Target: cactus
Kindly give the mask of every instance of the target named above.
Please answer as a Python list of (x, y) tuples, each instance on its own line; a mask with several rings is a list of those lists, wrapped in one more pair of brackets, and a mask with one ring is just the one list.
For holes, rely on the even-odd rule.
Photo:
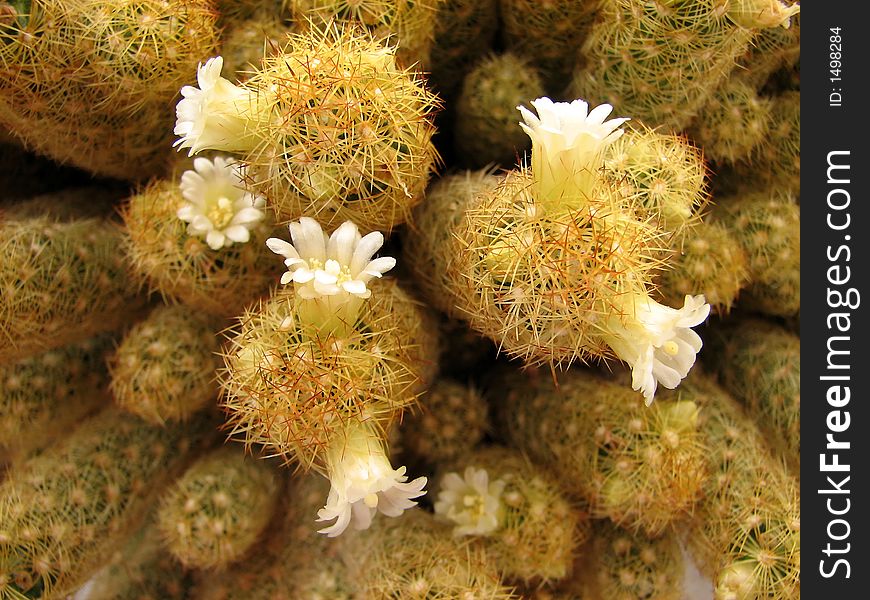
[(498, 26), (497, 0), (443, 0), (437, 13), (435, 27), (435, 36), (431, 52), (431, 69), (430, 82), (442, 98), (453, 98), (466, 73), (477, 60), (491, 48)]
[(222, 38), (221, 53), (226, 71), (231, 79), (246, 80), (260, 65), (264, 56), (273, 54), (282, 46), (287, 35), (291, 32), (291, 28), (284, 23), (274, 11), (263, 10), (243, 20), (232, 20)]
[(129, 200), (123, 212), (126, 229), (124, 248), (135, 275), (153, 291), (159, 292), (164, 300), (184, 303), (192, 308), (217, 316), (234, 316), (259, 295), (265, 294), (281, 272), (281, 265), (265, 246), (265, 241), (274, 231), (274, 226), (267, 219), (254, 230), (250, 242), (214, 250), (203, 240), (188, 234), (186, 223), (177, 217), (177, 212), (184, 202), (179, 185), (174, 181), (155, 181)]
[(105, 360), (112, 347), (112, 336), (102, 335), (41, 354), (18, 362), (0, 365), (0, 450), (14, 463), (47, 446), (73, 428), (90, 413), (108, 402), (108, 374), (105, 368)]
[(157, 517), (157, 524), (167, 548), (184, 566), (204, 569), (221, 568), (241, 558), (252, 548), (268, 524), (276, 505), (279, 488), (275, 473), (266, 463), (249, 459), (237, 447), (222, 447), (201, 458), (190, 467), (162, 496)]
[(479, 168), (492, 162), (512, 166), (531, 145), (529, 138), (517, 125), (516, 108), (519, 104), (527, 103), (543, 95), (544, 89), (539, 75), (527, 60), (510, 53), (499, 55), (492, 55), (479, 62), (464, 79), (461, 92), (456, 105), (456, 116), (454, 145), (460, 161), (468, 166)]
[(197, 62), (214, 52), (218, 42), (212, 0), (184, 0), (176, 3), (159, 0), (123, 0), (109, 4), (101, 0), (32, 0), (23, 2), (1, 2), (5, 17), (0, 26), (0, 64), (14, 66), (0, 71), (0, 123), (25, 141), (29, 147), (62, 163), (68, 163), (97, 174), (124, 179), (142, 179), (160, 173), (171, 137), (172, 113), (166, 108), (182, 84), (189, 80)]
[(522, 581), (528, 584), (559, 580), (568, 576), (579, 549), (589, 536), (588, 517), (576, 509), (564, 495), (561, 483), (555, 474), (539, 468), (516, 450), (489, 445), (441, 465), (441, 490), (435, 503), (436, 514), (454, 525), (454, 535), (472, 535), (486, 550), (487, 556), (505, 579)]
[(217, 397), (218, 388), (214, 377), (220, 364), (218, 341), (214, 334), (215, 325), (205, 317), (184, 306), (161, 306), (128, 332), (117, 349), (111, 361), (111, 389), (116, 403), (126, 410), (154, 424), (163, 424), (168, 421), (185, 420)]
[(389, 43), (397, 45), (396, 57), (401, 66), (428, 69), (438, 10), (445, 0), (357, 0), (350, 2), (343, 0), (286, 0), (285, 4), (289, 5), (292, 17), (299, 23), (308, 23), (315, 27), (330, 27), (335, 23), (365, 28), (376, 40), (393, 36)]
[(800, 208), (789, 192), (769, 189), (721, 199), (713, 214), (714, 218), (721, 221), (743, 248), (748, 258), (750, 282), (740, 299), (740, 306), (775, 316), (788, 317), (800, 311)]
[(77, 219), (64, 222), (50, 216), (17, 218), (12, 214), (0, 220), (0, 252), (3, 258), (0, 274), (0, 337), (4, 342), (0, 347), (0, 362), (15, 361), (117, 328), (131, 319), (144, 304), (144, 299), (136, 293), (136, 287), (127, 275), (123, 254), (117, 250), (121, 241), (121, 228), (102, 219)]
[(669, 305), (675, 303), (689, 294), (702, 292), (713, 309), (721, 315), (727, 313), (737, 299), (739, 292), (749, 283), (749, 268), (747, 254), (728, 228), (721, 223), (703, 221), (672, 240), (674, 256), (669, 262), (669, 268), (664, 270), (657, 279), (658, 291)]
[(708, 201), (707, 184), (707, 171), (700, 150), (681, 136), (663, 134), (636, 123), (607, 148), (605, 158), (606, 174), (614, 183), (624, 197), (635, 205), (641, 217), (654, 221), (662, 229), (670, 234), (680, 233), (686, 228), (696, 224)]
[(736, 25), (728, 11), (731, 5), (720, 0), (681, 0), (639, 4), (631, 0), (601, 0), (599, 17), (585, 41), (583, 49), (587, 64), (577, 71), (569, 89), (571, 97), (582, 96), (615, 105), (649, 125), (660, 126), (676, 131), (684, 129), (705, 104), (709, 97), (730, 74), (739, 58), (747, 52), (754, 30)]
[(216, 142), (215, 149), (242, 151), (254, 174), (248, 184), (266, 197), (280, 221), (286, 222), (307, 214), (327, 225), (350, 219), (362, 228), (389, 231), (407, 219), (413, 206), (420, 202), (430, 173), (438, 157), (431, 140), (434, 130), (430, 119), (438, 103), (418, 76), (395, 65), (394, 49), (385, 47), (365, 34), (348, 29), (331, 28), (325, 32), (290, 35), (286, 44), (275, 55), (264, 58), (262, 68), (245, 82), (243, 89), (250, 95), (252, 125), (245, 125), (246, 137), (233, 139), (236, 149)]
[(659, 535), (672, 523), (690, 514), (699, 494), (705, 473), (704, 450), (697, 430), (698, 406), (688, 401), (657, 402), (646, 408), (640, 399), (624, 386), (589, 373), (570, 371), (559, 379), (558, 388), (550, 381), (531, 382), (517, 375), (497, 373), (499, 382), (494, 391), (502, 400), (495, 405), (498, 432), (505, 441), (525, 452), (533, 459), (561, 474), (564, 487), (587, 503), (592, 517), (608, 517), (625, 528), (643, 531), (652, 536)]
[(430, 463), (443, 463), (452, 462), (471, 451), (483, 437), (488, 428), (487, 407), (483, 396), (472, 385), (465, 385), (449, 379), (437, 379), (421, 398), (422, 412), (405, 419), (402, 428), (402, 444), (405, 450), (418, 459)]
[(748, 414), (763, 432), (766, 440), (770, 440), (774, 451), (781, 456), (799, 473), (800, 463), (800, 338), (783, 328), (759, 319), (748, 319), (736, 322), (721, 323), (708, 334), (710, 359), (705, 361), (718, 376), (722, 386), (744, 405)]
[(741, 159), (752, 160), (756, 152), (766, 144), (773, 117), (773, 102), (766, 98), (759, 96), (754, 87), (742, 77), (732, 76), (709, 99), (704, 109), (700, 111), (691, 128), (695, 138), (704, 149), (708, 157), (714, 161), (733, 163)]
[(682, 587), (684, 563), (676, 532), (668, 531), (658, 538), (650, 538), (640, 532), (633, 534), (602, 520), (594, 523), (594, 536), (587, 571), (591, 578), (597, 597), (610, 600), (635, 600), (639, 599), (662, 600), (679, 600), (685, 597)]
[(109, 409), (90, 419), (62, 442), (14, 468), (0, 487), (0, 579), (4, 596), (20, 597), (61, 598), (79, 588), (112, 554), (138, 524), (153, 498), (149, 493), (157, 490), (182, 468), (195, 449), (212, 438), (216, 421), (207, 415), (186, 426), (154, 427), (114, 409)]
[(365, 597), (410, 600), (416, 598), (485, 598), (489, 600), (501, 600), (515, 597), (508, 587), (504, 586), (484, 549), (467, 541), (457, 540), (451, 536), (450, 527), (436, 521), (435, 517), (419, 509), (412, 509), (400, 520), (378, 520), (371, 529), (347, 540), (340, 552), (348, 568), (350, 578)]
[[(800, 16), (796, 15), (792, 20), (791, 28), (778, 27), (765, 29), (759, 32), (753, 39), (749, 50), (746, 55), (740, 58), (738, 63), (742, 69), (742, 75), (746, 81), (758, 89), (765, 85), (772, 75), (782, 68), (792, 68), (798, 63), (800, 56)], [(795, 0), (787, 0), (791, 5), (795, 4)]]
[(689, 548), (703, 572), (713, 580), (716, 600), (759, 598), (782, 600), (800, 597), (800, 512), (799, 485), (788, 473), (785, 467), (767, 451), (762, 435), (733, 399), (708, 377), (699, 372), (684, 382), (679, 396), (684, 400), (696, 402), (701, 407), (699, 428), (703, 436), (710, 474), (704, 484), (705, 497), (697, 506), (687, 533)]
[(239, 436), (246, 446), (261, 445), (287, 462), (296, 461), (303, 468), (324, 469), (325, 447), (331, 441), (342, 437), (346, 428), (354, 424), (369, 425), (385, 430), (400, 415), (403, 408), (413, 403), (434, 375), (438, 349), (432, 319), (390, 279), (378, 282), (378, 292), (360, 308), (357, 330), (346, 337), (320, 336), (300, 318), (294, 307), (295, 291), (282, 290), (247, 311), (230, 333), (231, 339), (224, 356), (225, 368), (220, 375), (223, 389), (222, 404), (229, 414), (230, 436)]
[(566, 82), (570, 77), (572, 68), (581, 56), (579, 51), (599, 8), (598, 0), (586, 1), (564, 0), (499, 0), (500, 13), (503, 23), (502, 38), (507, 49), (519, 57), (527, 57), (542, 75), (548, 92), (560, 97)]
[(412, 219), (403, 239), (403, 264), (407, 265), (414, 277), (416, 285), (429, 304), (453, 317), (459, 317), (461, 313), (450, 293), (450, 265), (455, 256), (453, 232), (477, 194), (496, 186), (499, 179), (488, 170), (475, 171), (465, 171), (441, 177), (432, 183), (427, 192), (426, 201), (415, 208)]

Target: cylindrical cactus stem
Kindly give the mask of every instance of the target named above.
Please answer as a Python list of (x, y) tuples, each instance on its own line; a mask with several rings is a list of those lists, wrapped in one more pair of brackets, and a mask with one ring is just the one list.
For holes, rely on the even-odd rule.
[(539, 75), (526, 58), (510, 53), (485, 57), (466, 75), (456, 107), (454, 142), (457, 155), (461, 162), (470, 167), (479, 168), (491, 163), (497, 163), (507, 166), (513, 166), (531, 146), (531, 140), (517, 125), (517, 105), (528, 103), (544, 95), (544, 88)]
[(580, 58), (580, 49), (598, 10), (599, 0), (499, 0), (500, 15), (503, 23), (502, 37), (506, 48), (518, 56), (527, 57), (539, 71), (550, 94), (561, 96), (573, 68)]
[(482, 439), (488, 428), (487, 405), (482, 395), (474, 386), (449, 379), (438, 378), (420, 399), (422, 407), (419, 413), (405, 418), (401, 428), (402, 444), (404, 450), (418, 460), (431, 464), (442, 464), (453, 461), (469, 453)]
[(692, 124), (690, 129), (695, 140), (704, 148), (706, 156), (714, 161), (732, 163), (742, 159), (752, 160), (760, 148), (763, 148), (768, 139), (773, 117), (773, 103), (770, 99), (760, 96), (754, 87), (744, 77), (734, 76), (723, 83), (711, 96)]
[(680, 600), (683, 596), (684, 561), (677, 535), (673, 530), (667, 530), (660, 537), (652, 538), (641, 532), (630, 532), (615, 526), (606, 520), (593, 521), (593, 539), (586, 568), (591, 587), (599, 598), (610, 600), (636, 600), (641, 598), (653, 600)]
[(456, 256), (453, 232), (463, 218), (465, 211), (477, 195), (498, 185), (499, 178), (487, 169), (478, 171), (464, 171), (444, 176), (434, 181), (427, 191), (426, 200), (415, 208), (411, 221), (403, 239), (403, 262), (414, 276), (415, 284), (429, 304), (453, 317), (461, 317), (455, 298), (451, 297), (450, 276), (450, 265)]
[(434, 88), (442, 98), (453, 98), (457, 91), (465, 75), (475, 62), (491, 48), (498, 28), (497, 0), (444, 0), (440, 5), (436, 16), (435, 35), (431, 53), (431, 73), (429, 78)]
[(397, 46), (396, 56), (401, 66), (429, 70), (431, 49), (434, 38), (436, 21), (440, 5), (447, 0), (355, 0), (351, 2), (344, 0), (288, 0), (292, 18), (298, 23), (327, 28), (337, 23), (341, 26), (363, 27), (376, 39), (390, 38), (390, 43)]
[(662, 271), (657, 280), (657, 291), (663, 296), (665, 304), (672, 305), (678, 302), (688, 294), (702, 293), (714, 312), (726, 314), (737, 300), (739, 292), (749, 283), (749, 270), (748, 259), (742, 246), (734, 237), (730, 229), (720, 223), (703, 221), (688, 229), (672, 240), (673, 257), (668, 260), (668, 268)]
[(280, 221), (287, 222), (307, 214), (328, 226), (351, 220), (364, 228), (388, 232), (407, 219), (413, 206), (419, 203), (438, 156), (431, 139), (434, 132), (432, 117), (439, 100), (427, 90), (420, 75), (397, 66), (394, 50), (355, 28), (335, 26), (325, 30), (290, 35), (278, 53), (264, 58), (262, 67), (240, 87), (221, 77), (222, 59), (211, 60), (198, 71), (205, 89), (187, 88), (187, 97), (177, 105), (179, 144), (195, 153), (208, 149), (239, 153), (251, 169), (247, 184), (266, 198)]
[(153, 517), (149, 517), (145, 525), (128, 539), (120, 550), (113, 555), (109, 561), (72, 596), (70, 600), (147, 600), (151, 599), (170, 600), (184, 600), (190, 597), (188, 591), (192, 584), (192, 575), (172, 555), (166, 552), (158, 531), (153, 521)]
[(486, 446), (439, 465), (440, 489), (435, 504), (436, 516), (453, 525), (454, 537), (468, 536), (484, 547), (488, 557), (504, 578), (529, 584), (560, 580), (569, 575), (579, 548), (590, 536), (588, 517), (567, 498), (555, 474), (532, 463), (520, 452), (500, 446)]
[(221, 362), (219, 354), (220, 346), (215, 333), (219, 323), (185, 306), (160, 306), (125, 334), (111, 361), (111, 389), (115, 402), (124, 409), (154, 424), (162, 424), (168, 421), (179, 420), (184, 421), (208, 403), (216, 401), (218, 393), (216, 374)]
[[(213, 247), (204, 235), (177, 216), (186, 203), (182, 186), (175, 180), (153, 182), (138, 194), (130, 198), (124, 209), (123, 215), (126, 226), (124, 250), (137, 278), (168, 301), (184, 303), (193, 309), (217, 316), (234, 316), (240, 313), (246, 304), (265, 294), (280, 275), (281, 265), (265, 245), (265, 240), (276, 231), (274, 223), (265, 210), (260, 221), (251, 225), (248, 242)], [(215, 165), (224, 171), (235, 169), (236, 163), (218, 157), (213, 162), (198, 157), (200, 169), (186, 170), (181, 178), (199, 176), (204, 183), (199, 193), (204, 199), (228, 197), (228, 193), (242, 203), (246, 192), (226, 177), (219, 176)], [(251, 195), (247, 203), (253, 210), (260, 200)], [(218, 212), (214, 220), (227, 219)]]
[(0, 488), (0, 567), (5, 588), (15, 597), (61, 598), (79, 589), (96, 570), (107, 561), (139, 523), (157, 491), (183, 468), (193, 452), (214, 439), (216, 420), (210, 415), (204, 415), (185, 426), (156, 427), (116, 409), (108, 409), (89, 420), (63, 441), (11, 470)]
[(87, 415), (108, 402), (108, 374), (105, 368), (106, 357), (111, 352), (113, 339), (110, 335), (105, 334), (17, 362), (0, 365), (0, 452), (14, 463), (33, 452), (51, 444), (71, 430)]
[(588, 504), (592, 517), (608, 517), (625, 528), (642, 530), (651, 535), (659, 535), (672, 523), (690, 514), (699, 495), (705, 472), (704, 451), (697, 429), (698, 407), (689, 401), (656, 401), (649, 407), (625, 386), (604, 379), (592, 373), (568, 371), (559, 381), (558, 388), (548, 379), (534, 382), (517, 374), (499, 373), (499, 385), (494, 389), (500, 400), (495, 403), (498, 430), (503, 439), (529, 454), (531, 458), (561, 474), (564, 486)]
[(799, 473), (800, 461), (800, 338), (784, 328), (759, 319), (746, 319), (735, 323), (730, 321), (719, 324), (708, 332), (709, 352), (708, 370), (717, 373), (721, 385), (745, 406), (748, 414), (765, 434), (765, 439), (772, 441), (773, 450)]
[(185, 566), (206, 569), (222, 568), (244, 556), (254, 546), (272, 517), (278, 498), (279, 486), (276, 474), (270, 465), (246, 456), (241, 448), (225, 446), (214, 451), (196, 461), (162, 496), (156, 522), (168, 550)]
[(433, 515), (416, 508), (407, 512), (402, 519), (379, 520), (368, 530), (348, 539), (341, 549), (342, 557), (348, 566), (350, 579), (367, 598), (483, 598), (498, 600), (516, 598), (502, 582), (484, 548), (465, 540), (458, 540), (452, 536), (450, 526), (439, 522)]
[(435, 324), (421, 306), (402, 291), (394, 281), (385, 278), (359, 311), (357, 330), (346, 337), (331, 335), (318, 336), (316, 330), (302, 320), (294, 306), (296, 293), (290, 289), (282, 290), (248, 310), (232, 331), (221, 376), (223, 391), (222, 404), (227, 411), (230, 435), (239, 437), (247, 446), (263, 445), (269, 453), (307, 469), (313, 467), (324, 472), (325, 451), (331, 442), (345, 435), (345, 429), (352, 423), (373, 425), (384, 430), (401, 415), (403, 408), (412, 404), (433, 378), (438, 354)]
[(673, 235), (696, 223), (708, 201), (707, 182), (707, 169), (700, 150), (682, 136), (664, 134), (650, 129), (640, 124), (635, 123), (606, 149), (605, 162), (607, 176), (616, 184), (624, 198), (636, 206), (640, 216), (653, 220), (664, 230)]
[(745, 415), (737, 402), (703, 373), (697, 372), (682, 385), (679, 397), (699, 403), (700, 411), (699, 429), (704, 439), (709, 474), (704, 485), (704, 497), (697, 505), (686, 536), (689, 548), (703, 572), (713, 580), (717, 600), (760, 598), (783, 600), (800, 596), (800, 508), (799, 485), (787, 471), (785, 465), (770, 454), (758, 429)]
[(0, 347), (0, 362), (15, 361), (117, 328), (132, 318), (144, 305), (145, 299), (137, 293), (137, 287), (128, 276), (123, 254), (119, 249), (122, 238), (121, 227), (102, 219), (79, 219), (63, 221), (51, 216), (17, 218), (11, 215), (0, 219), (0, 248), (3, 258), (0, 268), (0, 339), (5, 340)]
[(217, 9), (219, 14), (218, 21), (219, 26), (231, 29), (238, 23), (257, 17), (281, 19), (286, 16), (286, 6), (290, 0), (216, 0)]
[[(754, 37), (748, 51), (738, 62), (742, 78), (757, 89), (762, 88), (775, 72), (781, 69), (794, 67), (800, 58), (800, 15), (795, 15), (792, 19), (790, 28), (777, 27), (764, 29)], [(787, 0), (791, 5), (795, 4), (797, 0)]]
[(101, 0), (32, 0), (1, 3), (7, 17), (0, 29), (0, 63), (15, 66), (0, 73), (0, 123), (22, 138), (33, 149), (62, 163), (68, 163), (97, 174), (136, 181), (161, 173), (172, 134), (172, 112), (166, 108), (181, 86), (189, 81), (198, 62), (212, 54), (217, 46), (216, 14), (212, 0), (185, 0), (177, 3), (160, 0), (121, 0), (107, 4)]
[(721, 222), (729, 229), (731, 236), (741, 244), (748, 258), (749, 274), (749, 284), (740, 297), (739, 306), (774, 316), (790, 317), (800, 311), (800, 208), (791, 193), (770, 189), (721, 198), (711, 217)]
[[(651, 126), (663, 126), (677, 132), (686, 127), (716, 89), (731, 73), (738, 58), (746, 53), (755, 30), (736, 25), (726, 10), (733, 4), (717, 0), (683, 0), (640, 4), (631, 0), (602, 0), (597, 20), (584, 43), (585, 66), (576, 72), (570, 88), (571, 95), (592, 98), (599, 102), (609, 102)], [(770, 25), (756, 24), (756, 30)]]

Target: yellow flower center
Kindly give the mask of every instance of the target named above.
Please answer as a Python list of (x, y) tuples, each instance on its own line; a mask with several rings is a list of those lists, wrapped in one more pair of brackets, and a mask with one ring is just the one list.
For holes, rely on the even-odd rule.
[(233, 203), (230, 199), (224, 196), (219, 196), (216, 201), (210, 202), (204, 215), (212, 222), (214, 229), (224, 229), (230, 222), (235, 214)]
[(679, 351), (679, 347), (677, 343), (672, 340), (669, 340), (662, 345), (662, 348), (665, 353), (671, 356), (677, 355)]

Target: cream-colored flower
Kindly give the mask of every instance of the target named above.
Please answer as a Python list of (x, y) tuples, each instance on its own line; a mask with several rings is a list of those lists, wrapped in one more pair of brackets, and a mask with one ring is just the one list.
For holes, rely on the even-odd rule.
[(505, 484), (500, 480), (490, 482), (487, 470), (468, 466), (465, 470), (463, 478), (454, 472), (446, 473), (441, 482), (441, 490), (434, 506), (436, 514), (455, 522), (454, 535), (458, 536), (469, 535), (477, 535), (486, 536), (496, 531), (501, 525), (502, 508), (501, 497)]
[(624, 133), (619, 127), (629, 119), (623, 118), (605, 120), (612, 110), (612, 106), (608, 104), (599, 105), (590, 112), (585, 101), (578, 99), (571, 102), (554, 102), (543, 96), (531, 103), (538, 113), (538, 117), (522, 106), (518, 106), (524, 121), (520, 125), (532, 140), (532, 173), (538, 188), (539, 199), (544, 202), (576, 201), (588, 196), (598, 171), (603, 164), (603, 149)]
[(371, 426), (364, 424), (356, 424), (349, 427), (346, 436), (329, 445), (326, 454), (327, 471), (331, 486), (326, 505), (318, 513), (318, 521), (335, 521), (332, 525), (318, 531), (330, 537), (339, 536), (352, 521), (356, 529), (368, 529), (377, 511), (389, 517), (397, 517), (417, 503), (411, 500), (425, 494), (426, 477), (419, 477), (408, 483), (405, 466), (393, 470), (381, 439)]
[(284, 257), (288, 271), (282, 274), (281, 284), (294, 283), (298, 298), (308, 302), (308, 306), (302, 306), (300, 317), (314, 324), (321, 324), (338, 318), (352, 328), (363, 300), (372, 296), (367, 284), (374, 278), (379, 278), (395, 266), (396, 260), (391, 257), (371, 258), (383, 244), (384, 238), (380, 232), (372, 232), (362, 237), (356, 225), (349, 221), (342, 224), (328, 238), (314, 218), (302, 217), (299, 221), (289, 225), (292, 243), (276, 238), (269, 238), (266, 243), (270, 250)]
[(217, 250), (235, 243), (246, 243), (250, 238), (250, 230), (264, 218), (264, 198), (254, 195), (244, 187), (244, 167), (232, 158), (216, 157), (213, 161), (201, 157), (194, 159), (194, 170), (186, 170), (181, 177), (180, 188), (186, 203), (177, 210), (177, 216), (188, 224), (188, 234), (204, 238), (211, 249)]
[(181, 89), (182, 100), (178, 102), (176, 109), (177, 118), (174, 133), (180, 137), (173, 145), (179, 148), (190, 148), (189, 156), (208, 149), (230, 152), (241, 152), (253, 149), (257, 143), (257, 137), (253, 134), (257, 127), (268, 122), (271, 103), (264, 95), (235, 85), (221, 76), (223, 60), (219, 55), (198, 66), (197, 78), (199, 87), (185, 86)]
[(607, 319), (605, 326), (607, 342), (619, 358), (632, 366), (632, 389), (642, 391), (647, 404), (652, 403), (658, 382), (668, 389), (675, 389), (690, 371), (702, 346), (702, 339), (690, 328), (701, 324), (709, 316), (710, 308), (703, 295), (685, 297), (684, 306), (680, 309), (671, 308), (660, 304), (645, 294), (627, 294), (620, 312)]

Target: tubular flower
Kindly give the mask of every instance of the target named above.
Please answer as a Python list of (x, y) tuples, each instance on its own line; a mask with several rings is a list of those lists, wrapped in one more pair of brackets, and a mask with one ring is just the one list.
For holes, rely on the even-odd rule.
[(456, 523), (454, 530), (455, 536), (474, 535), (489, 535), (499, 528), (502, 509), (501, 496), (505, 486), (504, 482), (500, 480), (490, 482), (486, 469), (477, 469), (469, 465), (464, 471), (464, 478), (453, 472), (447, 473), (442, 480), (442, 488), (434, 507), (436, 513)]
[(244, 167), (232, 158), (217, 157), (212, 161), (201, 157), (194, 160), (194, 170), (185, 171), (181, 177), (180, 188), (186, 202), (177, 210), (177, 216), (188, 224), (188, 234), (204, 238), (211, 249), (218, 250), (236, 243), (246, 243), (250, 238), (250, 229), (264, 218), (264, 198), (251, 194), (244, 186)]
[(702, 339), (690, 328), (700, 324), (709, 316), (710, 308), (703, 295), (685, 297), (684, 306), (680, 309), (671, 308), (660, 304), (645, 294), (627, 294), (621, 311), (607, 320), (604, 327), (606, 341), (620, 359), (630, 364), (632, 368), (632, 388), (642, 392), (647, 404), (652, 403), (658, 382), (668, 389), (676, 388), (692, 367), (702, 346)]
[(378, 511), (389, 517), (397, 517), (417, 503), (411, 500), (425, 494), (426, 476), (407, 482), (406, 467), (393, 469), (380, 438), (370, 425), (358, 424), (350, 427), (345, 438), (332, 443), (327, 450), (326, 456), (328, 476), (331, 486), (326, 505), (318, 513), (318, 521), (336, 520), (332, 525), (318, 531), (330, 537), (339, 536), (353, 520), (355, 529), (367, 529)]
[(300, 302), (300, 318), (315, 325), (334, 324), (337, 319), (347, 327), (352, 327), (363, 301), (372, 295), (367, 285), (373, 277), (379, 278), (395, 266), (396, 260), (391, 257), (381, 257), (373, 260), (372, 256), (383, 244), (384, 238), (380, 231), (361, 236), (356, 225), (348, 220), (340, 226), (328, 238), (315, 219), (303, 217), (297, 222), (291, 223), (289, 227), (292, 243), (276, 238), (269, 238), (266, 243), (270, 250), (284, 257), (288, 271), (282, 275), (281, 284), (293, 282)]
[(603, 164), (603, 149), (623, 134), (623, 130), (617, 128), (629, 119), (623, 117), (604, 121), (613, 109), (608, 103), (600, 105), (589, 112), (587, 103), (579, 98), (570, 103), (552, 101), (548, 98), (541, 97), (531, 103), (538, 113), (538, 117), (522, 106), (517, 107), (525, 122), (519, 124), (532, 140), (532, 173), (538, 188), (538, 199), (543, 202), (557, 203), (574, 200), (581, 201), (591, 193), (597, 171)]
[(219, 55), (198, 66), (197, 78), (199, 87), (185, 86), (181, 89), (182, 100), (178, 102), (176, 109), (177, 118), (174, 133), (181, 136), (173, 145), (179, 149), (190, 148), (190, 156), (207, 149), (231, 152), (251, 150), (257, 143), (257, 138), (252, 133), (256, 127), (268, 121), (271, 102), (257, 93), (235, 85), (221, 76), (223, 60)]

